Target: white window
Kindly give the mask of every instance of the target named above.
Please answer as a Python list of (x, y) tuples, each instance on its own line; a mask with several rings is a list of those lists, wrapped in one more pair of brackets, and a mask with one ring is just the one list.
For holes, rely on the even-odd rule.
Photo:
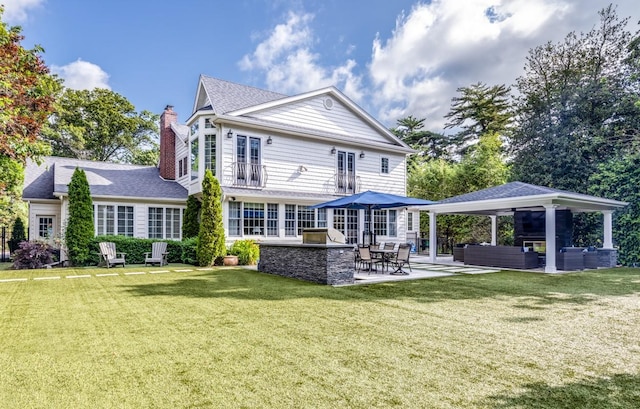
[(38, 235), (40, 239), (48, 239), (53, 238), (54, 232), (53, 216), (40, 216), (38, 219)]
[(383, 174), (389, 174), (389, 158), (386, 157), (382, 157), (381, 160), (380, 173)]
[(134, 235), (134, 213), (133, 206), (95, 205), (96, 213), (95, 217), (96, 223), (96, 235), (119, 235), (133, 237)]
[(216, 135), (210, 134), (205, 135), (205, 141), (204, 150), (205, 168), (210, 170), (215, 177), (216, 173)]
[(407, 215), (407, 229), (408, 231), (412, 231), (414, 230), (413, 225), (413, 214), (412, 212), (408, 212)]
[(263, 235), (264, 229), (264, 203), (243, 203), (243, 231), (244, 235)]
[(238, 135), (236, 142), (236, 150), (235, 183), (239, 185), (254, 186), (262, 186), (264, 177), (261, 164), (261, 139), (254, 137), (249, 137), (242, 135)]
[(229, 236), (237, 237), (241, 235), (241, 202), (231, 201), (233, 202), (229, 202), (228, 231)]
[(285, 204), (285, 236), (290, 237), (296, 237), (296, 206), (291, 204)]
[(172, 239), (179, 240), (181, 237), (182, 213), (180, 208), (173, 208), (150, 207), (148, 210), (148, 237), (154, 239)]
[(380, 236), (397, 237), (397, 210), (374, 210), (374, 225), (373, 229), (376, 236)]
[(337, 156), (336, 183), (336, 193), (349, 193), (351, 194), (356, 193), (357, 186), (356, 185), (355, 160), (355, 153), (352, 152), (338, 151)]
[(278, 204), (268, 203), (267, 206), (267, 236), (279, 236), (278, 219)]

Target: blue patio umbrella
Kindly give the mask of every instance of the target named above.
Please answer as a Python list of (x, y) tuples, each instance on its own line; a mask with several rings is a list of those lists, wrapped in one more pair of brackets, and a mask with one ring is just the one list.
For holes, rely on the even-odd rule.
[(330, 201), (317, 204), (309, 207), (315, 209), (337, 209), (341, 208), (350, 209), (361, 209), (368, 210), (370, 214), (369, 223), (369, 234), (371, 235), (372, 231), (371, 226), (372, 218), (371, 211), (375, 209), (383, 209), (407, 207), (420, 206), (425, 206), (436, 203), (433, 201), (379, 192), (367, 190), (367, 191), (343, 197)]

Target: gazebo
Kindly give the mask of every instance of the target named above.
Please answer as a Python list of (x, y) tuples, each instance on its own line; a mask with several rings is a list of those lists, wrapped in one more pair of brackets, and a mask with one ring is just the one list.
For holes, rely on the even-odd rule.
[[(425, 208), (429, 213), (429, 244), (430, 258), (432, 262), (436, 262), (437, 240), (436, 215), (443, 214), (484, 215), (491, 218), (491, 245), (495, 246), (497, 242), (497, 216), (522, 214), (529, 217), (529, 224), (540, 223), (546, 248), (545, 272), (550, 273), (556, 272), (556, 249), (561, 243), (557, 243), (557, 217), (565, 217), (574, 213), (589, 212), (599, 212), (603, 214), (603, 246), (601, 250), (608, 254), (615, 264), (616, 251), (613, 247), (612, 234), (612, 214), (614, 210), (624, 207), (629, 203), (519, 182), (513, 182), (442, 200)], [(532, 215), (542, 216), (532, 222)]]

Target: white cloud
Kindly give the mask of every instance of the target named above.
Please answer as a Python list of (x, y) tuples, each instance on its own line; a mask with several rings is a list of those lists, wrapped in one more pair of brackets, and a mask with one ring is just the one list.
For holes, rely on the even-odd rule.
[(273, 90), (284, 93), (300, 93), (332, 85), (342, 88), (354, 101), (362, 97), (361, 84), (361, 78), (354, 74), (356, 62), (350, 59), (337, 67), (326, 68), (319, 64), (319, 55), (313, 52), (313, 47), (316, 39), (310, 25), (313, 18), (313, 14), (298, 14), (290, 11), (286, 23), (277, 25), (269, 34), (267, 38), (258, 45), (253, 53), (245, 55), (239, 63), (241, 69), (247, 71), (260, 71), (265, 74), (268, 87)]
[(456, 89), (481, 81), (491, 85), (504, 84), (511, 85), (522, 70), (528, 50), (549, 40), (548, 28), (568, 13), (569, 7), (564, 1), (542, 0), (533, 2), (526, 0), (476, 0), (472, 2), (452, 0), (435, 0), (428, 4), (417, 3), (407, 16), (401, 15), (397, 20), (395, 29), (389, 39), (384, 40), (379, 37), (374, 40), (369, 73), (376, 91), (372, 95), (379, 119), (384, 122), (394, 124), (397, 119), (410, 115), (420, 118), (426, 118), (425, 125), (431, 130), (442, 131), (445, 121), (443, 117), (449, 110), (452, 97), (456, 95)]
[(64, 86), (69, 88), (78, 90), (85, 89), (90, 90), (96, 88), (101, 88), (110, 89), (108, 83), (109, 75), (98, 65), (78, 59), (79, 60), (63, 66), (51, 66), (51, 72), (58, 75), (64, 79)]
[(27, 11), (38, 7), (44, 3), (44, 0), (5, 0), (0, 2), (0, 4), (3, 4), (5, 9), (3, 20), (11, 24), (17, 24), (22, 22), (27, 19)]

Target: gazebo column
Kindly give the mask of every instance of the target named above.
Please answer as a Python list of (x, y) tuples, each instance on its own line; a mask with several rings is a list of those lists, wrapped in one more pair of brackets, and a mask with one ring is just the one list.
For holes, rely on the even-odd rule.
[(613, 210), (603, 210), (602, 212), (604, 217), (603, 224), (603, 249), (613, 249), (612, 234), (612, 216)]
[(437, 234), (436, 217), (436, 213), (430, 211), (429, 214), (429, 258), (432, 263), (436, 263), (437, 249)]
[(556, 205), (544, 205), (545, 211), (545, 229), (546, 251), (545, 273), (556, 273), (556, 222)]
[(497, 217), (496, 215), (492, 215), (490, 216), (491, 220), (491, 245), (496, 247), (497, 243)]

